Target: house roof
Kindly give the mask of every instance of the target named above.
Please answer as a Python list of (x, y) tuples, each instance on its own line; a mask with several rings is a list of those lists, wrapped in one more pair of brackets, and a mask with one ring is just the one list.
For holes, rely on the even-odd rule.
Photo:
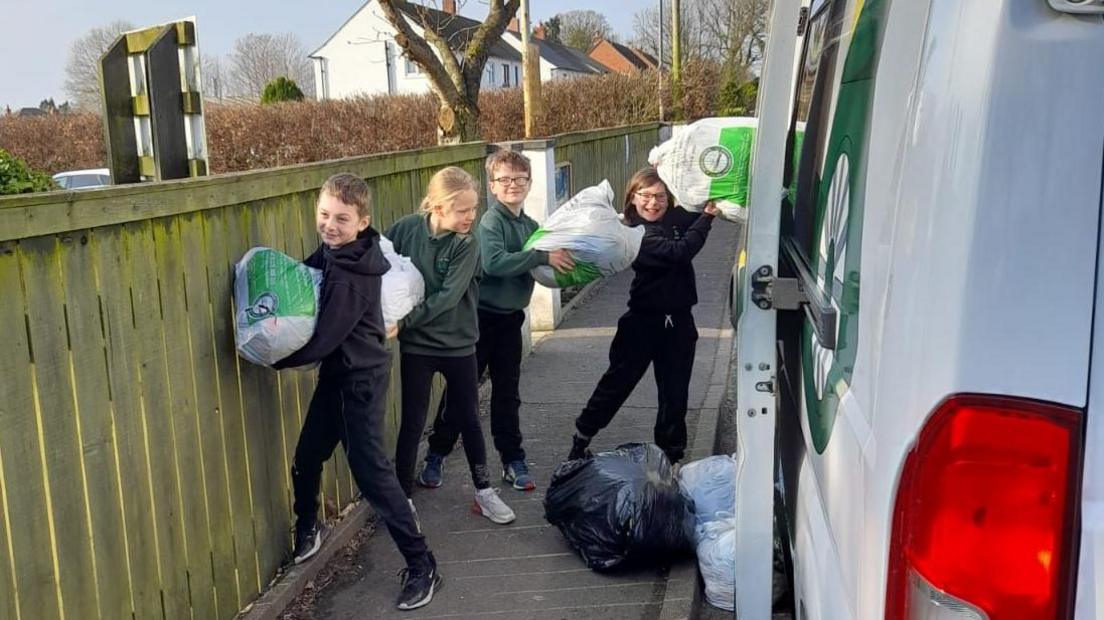
[[(418, 14), (426, 14), (428, 23), (432, 26), (448, 41), (455, 44), (454, 49), (463, 49), (482, 23), (457, 14), (455, 15), (430, 7), (414, 4), (405, 0), (396, 0), (395, 8), (408, 17), (409, 21), (422, 28), (422, 21)], [(519, 52), (500, 39), (489, 46), (488, 55), (502, 59), (520, 62), (522, 57)], [(318, 53), (332, 40), (335, 35), (349, 23), (354, 16), (376, 0), (369, 0), (350, 16), (327, 40), (308, 56), (317, 57)]]
[(650, 55), (640, 50), (607, 39), (603, 40), (611, 46), (629, 62), (639, 69), (646, 69), (657, 67), (656, 59)]
[[(478, 21), (456, 14), (452, 14), (430, 7), (413, 4), (403, 0), (395, 1), (396, 8), (412, 19), (414, 23), (421, 25), (419, 14), (426, 14), (428, 23), (448, 41), (459, 43), (454, 49), (462, 49), (466, 46), (482, 23)], [(488, 51), (489, 55), (503, 59), (521, 62), (522, 58), (519, 52), (499, 38), (490, 47)]]
[(608, 68), (595, 61), (579, 50), (555, 42), (533, 36), (529, 41), (536, 44), (542, 57), (557, 68), (583, 73), (608, 73)]

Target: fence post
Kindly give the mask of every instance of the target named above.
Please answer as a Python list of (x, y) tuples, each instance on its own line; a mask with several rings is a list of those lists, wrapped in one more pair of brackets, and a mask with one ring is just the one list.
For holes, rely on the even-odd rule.
[[(532, 188), (525, 204), (525, 212), (541, 224), (556, 208), (554, 141), (550, 140), (536, 140), (522, 142), (522, 153), (530, 160), (532, 168), (531, 178)], [(560, 290), (547, 288), (537, 283), (529, 307), (529, 317), (530, 331), (549, 331), (554, 329), (561, 319)]]

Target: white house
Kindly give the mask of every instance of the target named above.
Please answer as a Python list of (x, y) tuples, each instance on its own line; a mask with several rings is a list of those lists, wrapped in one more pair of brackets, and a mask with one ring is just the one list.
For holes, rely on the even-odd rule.
[[(317, 99), (333, 99), (376, 94), (420, 93), (429, 91), (429, 81), (417, 65), (405, 57), (394, 39), (396, 31), (384, 15), (377, 0), (368, 0), (324, 43), (310, 55), (314, 69)], [(456, 13), (455, 0), (443, 0), (443, 10), (397, 1), (395, 6), (407, 19), (416, 34), (425, 35), (416, 12), (425, 11), (433, 22), (439, 24), (446, 38), (458, 37), (465, 41), (481, 24)], [(482, 81), (482, 88), (512, 87), (519, 84), (521, 73), (521, 54), (517, 49), (501, 40), (491, 46)]]
[[(538, 24), (534, 29), (531, 42), (537, 46), (540, 57), (539, 67), (542, 81), (546, 81), (564, 78), (586, 76), (607, 73), (609, 69), (579, 50), (545, 39), (544, 26)], [(521, 35), (518, 31), (515, 19), (502, 38), (520, 52), (523, 48), (521, 41)]]
[[(324, 43), (310, 54), (314, 70), (316, 98), (333, 99), (376, 94), (422, 93), (429, 91), (429, 81), (417, 65), (406, 57), (394, 39), (396, 31), (384, 15), (377, 0), (368, 0)], [(490, 48), (480, 88), (488, 89), (520, 86), (521, 72), (521, 43), (515, 20), (510, 30)], [(533, 40), (540, 50), (540, 68), (542, 80), (606, 72), (603, 67), (578, 51), (541, 39), (542, 29), (538, 27)], [(467, 41), (479, 26), (479, 22), (457, 14), (455, 0), (442, 0), (442, 10), (403, 1), (396, 2), (396, 7), (411, 25), (416, 34), (425, 35), (417, 14), (424, 11), (432, 23), (439, 24), (444, 37)]]

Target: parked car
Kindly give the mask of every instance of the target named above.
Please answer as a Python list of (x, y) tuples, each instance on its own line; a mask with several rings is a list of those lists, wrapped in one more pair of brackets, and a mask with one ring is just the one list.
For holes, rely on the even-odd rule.
[(112, 184), (110, 172), (107, 168), (101, 168), (97, 169), (90, 169), (61, 172), (52, 176), (53, 180), (63, 189), (70, 190), (85, 189), (109, 186)]

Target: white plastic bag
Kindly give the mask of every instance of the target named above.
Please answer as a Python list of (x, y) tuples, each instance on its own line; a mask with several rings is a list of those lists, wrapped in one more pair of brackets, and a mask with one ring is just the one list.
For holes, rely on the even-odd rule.
[(310, 267), (279, 251), (264, 247), (256, 247), (249, 250), (238, 262), (235, 269), (234, 296), (237, 312), (235, 323), (235, 342), (239, 356), (255, 364), (269, 366), (294, 352), (306, 344), (313, 334), (317, 316), (322, 271)]
[(652, 149), (648, 158), (680, 205), (690, 211), (700, 211), (709, 200), (715, 201), (721, 217), (733, 221), (746, 221), (750, 168), (757, 124), (757, 118), (741, 117), (701, 119), (684, 127), (669, 140)]
[(601, 277), (609, 276), (628, 268), (637, 256), (644, 233), (643, 227), (630, 227), (622, 223), (620, 216), (613, 206), (614, 193), (607, 179), (598, 185), (584, 189), (553, 212), (539, 229), (532, 234), (525, 244), (525, 249), (551, 251), (561, 248), (568, 249), (575, 262), (575, 268), (567, 273), (558, 272), (548, 265), (538, 266), (530, 271), (536, 281), (547, 287), (556, 288), (584, 284)]
[(382, 276), (381, 295), (381, 302), (384, 321), (387, 327), (391, 327), (425, 299), (425, 285), (423, 276), (409, 258), (396, 253), (390, 240), (381, 235), (379, 245), (385, 257), (392, 267)]
[(730, 611), (734, 610), (735, 562), (735, 545), (736, 519), (731, 513), (704, 526), (704, 534), (696, 548), (700, 571), (705, 583), (705, 593), (708, 603), (716, 607)]
[(717, 519), (719, 514), (732, 514), (735, 510), (735, 499), (736, 465), (735, 459), (729, 455), (716, 455), (688, 463), (679, 469), (678, 479), (681, 489), (694, 500), (695, 508), (696, 524), (699, 528), (709, 522)]

